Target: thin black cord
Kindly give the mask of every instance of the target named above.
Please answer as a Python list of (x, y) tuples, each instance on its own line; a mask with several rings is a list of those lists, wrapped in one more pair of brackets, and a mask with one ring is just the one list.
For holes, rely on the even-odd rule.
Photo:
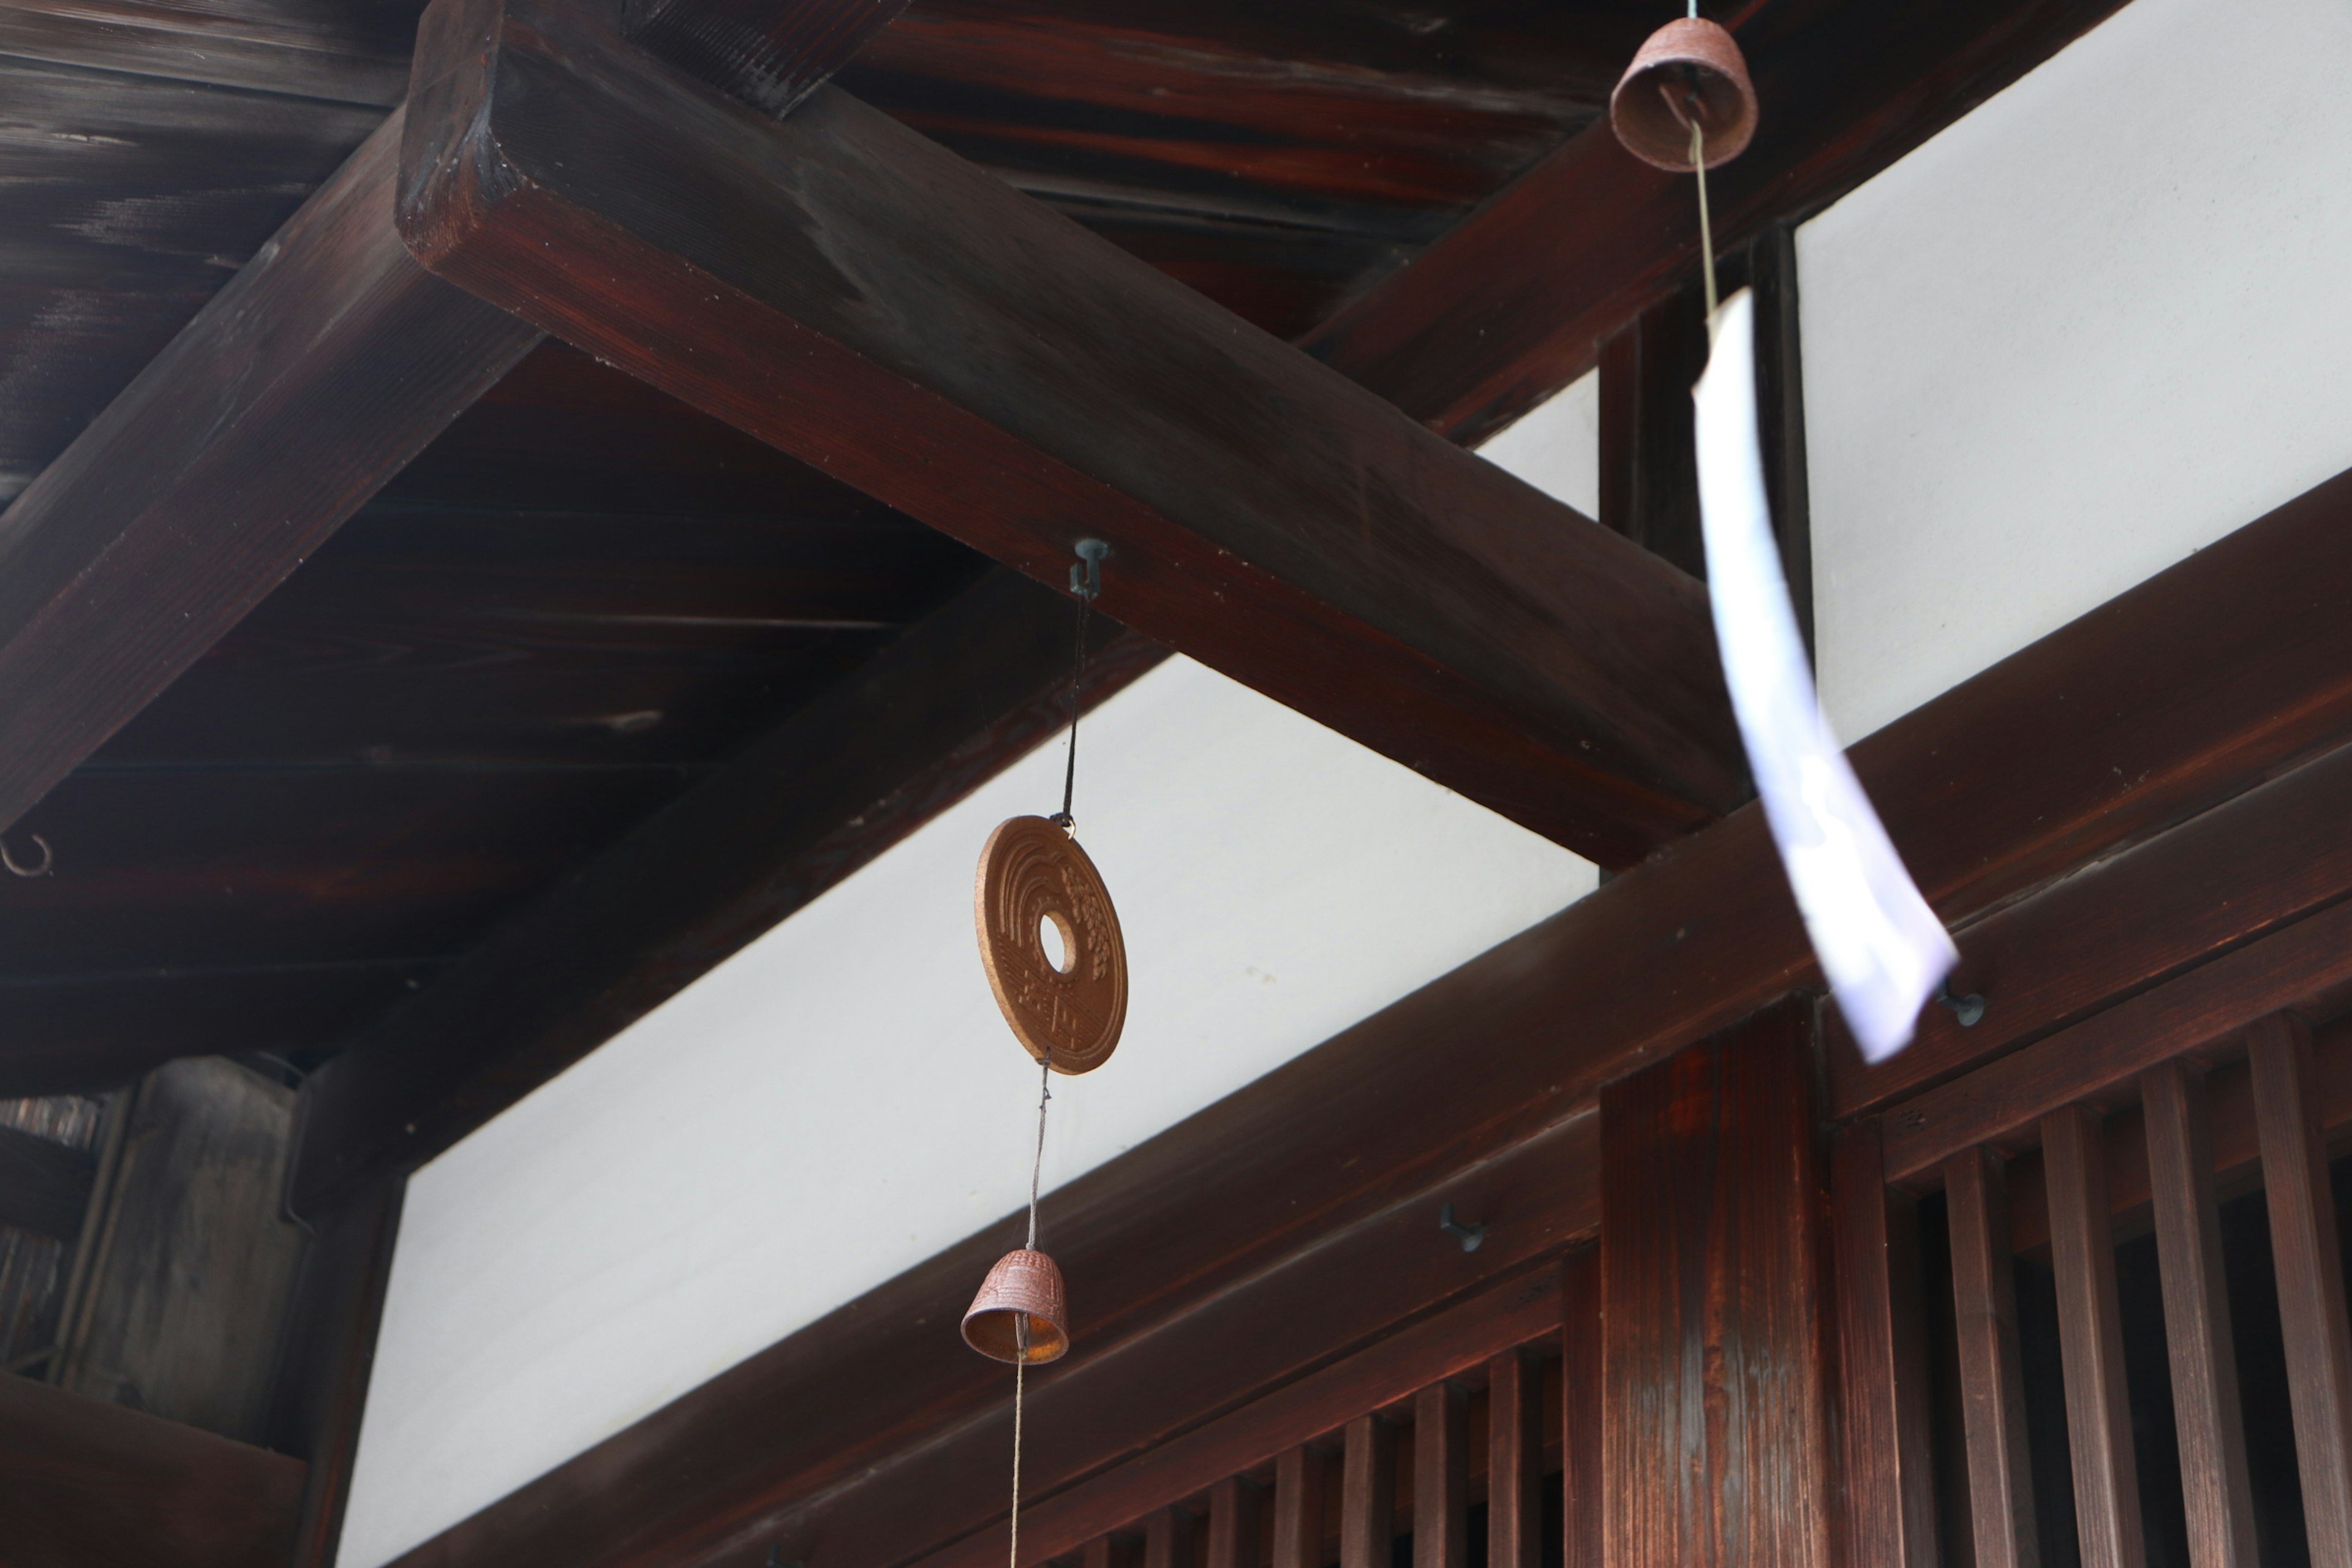
[(1087, 597), (1081, 595), (1077, 601), (1074, 666), (1069, 695), (1070, 722), (1066, 766), (1065, 796), (1061, 811), (1056, 820), (1067, 832), (1075, 832), (1073, 808), (1076, 758), (1087, 658), (1087, 633), (1090, 604)]

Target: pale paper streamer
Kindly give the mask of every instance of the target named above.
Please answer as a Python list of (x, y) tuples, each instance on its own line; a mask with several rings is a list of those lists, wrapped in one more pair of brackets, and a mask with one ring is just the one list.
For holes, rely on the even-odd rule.
[(1697, 470), (1713, 617), (1733, 708), (1769, 826), (1816, 955), (1865, 1058), (1881, 1061), (1910, 1043), (1919, 1011), (1958, 959), (1952, 941), (1910, 879), (1822, 712), (1794, 616), (1769, 518), (1759, 440), (1755, 392), (1752, 297), (1744, 289), (1721, 305), (1710, 323), (1713, 349), (1695, 392)]

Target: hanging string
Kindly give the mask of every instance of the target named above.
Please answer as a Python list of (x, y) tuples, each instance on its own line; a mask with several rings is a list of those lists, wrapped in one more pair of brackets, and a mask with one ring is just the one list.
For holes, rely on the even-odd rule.
[[(1010, 1529), (1009, 1568), (1019, 1568), (1018, 1540), (1026, 1369), (1030, 1343), (1030, 1319), (1026, 1311), (1017, 1315), (1014, 1322), (1016, 1382)], [(1028, 1214), (1027, 1249), (1035, 1251), (1039, 1237), (1039, 1195), (1043, 1152), (1050, 1093), (1051, 1050), (1049, 1047), (1040, 1059), (1041, 1084), (1036, 1145), (1034, 1157)], [(1080, 637), (1083, 640), (1085, 605), (1082, 600)], [(1074, 707), (1073, 749), (1075, 745), (1075, 710)], [(1081, 639), (1081, 668), (1083, 664), (1083, 643)]]
[(1072, 812), (1078, 731), (1087, 657), (1087, 631), (1090, 605), (1088, 596), (1081, 596), (1078, 601), (1073, 674), (1069, 695), (1070, 723), (1066, 750), (1065, 796), (1060, 814), (1055, 819), (1066, 830), (1075, 834), (1075, 820)]
[[(1704, 134), (1699, 117), (1700, 101), (1695, 93), (1690, 100), (1690, 158), (1696, 180), (1706, 308), (1711, 333), (1713, 319), (1717, 306), (1717, 292), (1706, 188), (1706, 174), (1704, 154)], [(1692, 0), (1692, 16), (1696, 16), (1696, 0)]]

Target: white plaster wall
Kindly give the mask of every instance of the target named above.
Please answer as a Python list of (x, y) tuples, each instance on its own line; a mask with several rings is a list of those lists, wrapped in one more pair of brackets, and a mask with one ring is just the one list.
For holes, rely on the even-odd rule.
[(1599, 510), (1599, 373), (1591, 371), (1481, 445), (1477, 453), (1528, 483), (1597, 521)]
[[(1055, 743), (1030, 756), (417, 1174), (409, 1186), (339, 1563), (373, 1568), (855, 1296), (1023, 1205), (1037, 1075), (997, 1016), (973, 946), (971, 884), (982, 838), (1003, 816), (1058, 807), (1063, 752)], [(1129, 1024), (1117, 1057), (1094, 1075), (1056, 1081), (1045, 1184), (1066, 1183), (1582, 895), (1596, 880), (1591, 865), (1189, 660), (1175, 658), (1087, 721), (1076, 805), (1082, 837), (1118, 900), (1133, 966)]]
[(2340, 0), (2135, 0), (2113, 18), (1799, 231), (1820, 685), (1842, 737), (1853, 740), (2352, 464), (2352, 316), (2335, 298), (2341, 262), (2352, 247), (2352, 6)]

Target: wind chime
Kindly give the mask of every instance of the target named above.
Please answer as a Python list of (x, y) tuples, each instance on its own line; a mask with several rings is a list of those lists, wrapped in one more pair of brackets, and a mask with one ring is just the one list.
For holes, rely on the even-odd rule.
[(1026, 1242), (993, 1265), (961, 1322), (962, 1336), (975, 1351), (1016, 1367), (1010, 1558), (1017, 1568), (1020, 1474), (1026, 1366), (1057, 1361), (1070, 1347), (1066, 1287), (1058, 1267), (1039, 1247), (1038, 1194), (1052, 1075), (1088, 1073), (1110, 1058), (1123, 1030), (1128, 994), (1127, 961), (1116, 910), (1098, 872), (1077, 841), (1073, 808), (1077, 732), (1083, 693), (1088, 612), (1100, 591), (1100, 565), (1109, 548), (1098, 540), (1081, 541), (1069, 585), (1078, 605), (1062, 810), (1051, 817), (1017, 816), (998, 826), (983, 847), (975, 882), (975, 919), (981, 956), (992, 993), (1014, 1037), (1039, 1066), (1040, 1099), (1030, 1186)]
[(1663, 26), (1643, 44), (1611, 97), (1612, 127), (1626, 149), (1655, 168), (1694, 174), (1710, 350), (1706, 370), (1694, 392), (1698, 485), (1710, 605), (1732, 707), (1775, 843), (1823, 973), (1866, 1058), (1878, 1061), (1910, 1042), (1920, 1009), (1933, 995), (1948, 1003), (1964, 1027), (1982, 1013), (1981, 998), (1952, 998), (1944, 984), (1958, 955), (1949, 936), (1915, 887), (1822, 713), (1791, 605), (1769, 515), (1756, 412), (1752, 301), (1745, 289), (1718, 306), (1706, 174), (1738, 155), (1753, 137), (1759, 110), (1743, 57), (1727, 30), (1698, 16), (1695, 0), (1687, 16)]

